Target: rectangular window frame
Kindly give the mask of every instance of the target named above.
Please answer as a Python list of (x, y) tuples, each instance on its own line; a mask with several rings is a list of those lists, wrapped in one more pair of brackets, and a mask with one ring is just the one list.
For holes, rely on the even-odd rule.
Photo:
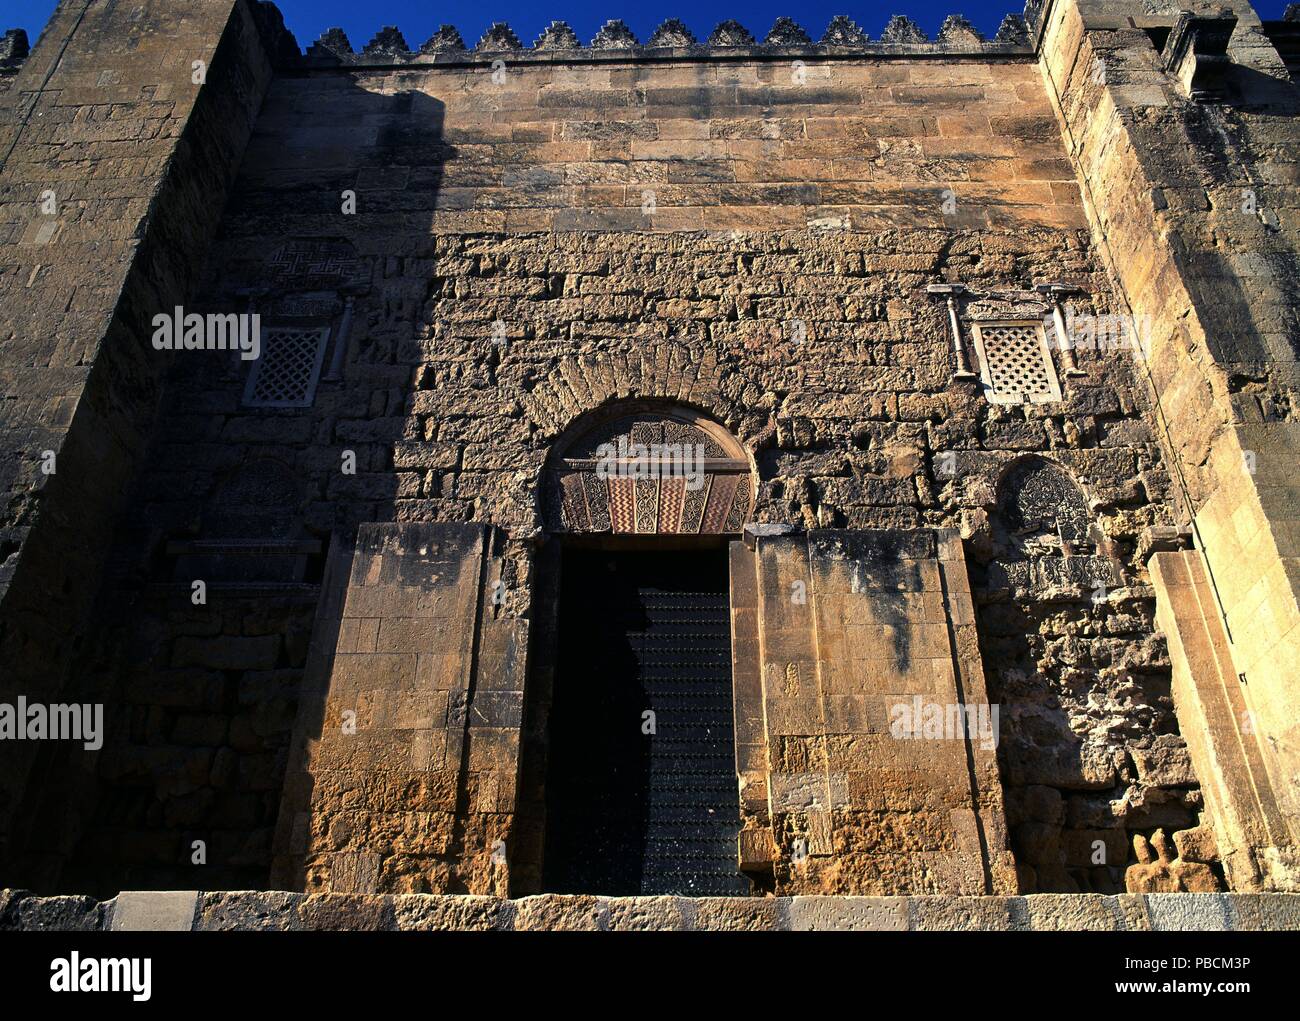
[[(332, 332), (332, 325), (328, 322), (281, 322), (263, 324), (260, 355), (250, 369), (243, 394), (242, 405), (249, 408), (304, 408), (313, 406)], [(317, 344), (303, 398), (296, 400), (275, 400), (256, 397), (257, 390), (269, 353), (268, 341), (275, 332), (292, 332), (317, 335)]]
[[(1059, 376), (1043, 324), (1038, 320), (1017, 319), (977, 322), (971, 324), (971, 332), (979, 365), (979, 373), (985, 396), (989, 403), (1003, 405), (1045, 404), (1062, 402), (1063, 398)], [(1033, 331), (1046, 373), (1049, 390), (1047, 394), (1027, 394), (1022, 391), (999, 390), (995, 385), (984, 337), (984, 330), (1007, 327), (1027, 328)]]

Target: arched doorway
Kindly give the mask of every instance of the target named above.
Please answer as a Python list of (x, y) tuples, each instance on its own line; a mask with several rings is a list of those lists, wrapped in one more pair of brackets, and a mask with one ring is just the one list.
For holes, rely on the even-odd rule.
[(539, 572), (537, 669), (530, 705), (524, 788), (538, 814), (536, 887), (547, 891), (604, 894), (746, 895), (752, 884), (738, 869), (736, 840), (740, 824), (733, 721), (731, 625), (727, 546), (747, 521), (755, 495), (750, 458), (723, 426), (691, 408), (628, 401), (571, 427), (557, 442), (545, 469), (544, 491), (548, 537)]

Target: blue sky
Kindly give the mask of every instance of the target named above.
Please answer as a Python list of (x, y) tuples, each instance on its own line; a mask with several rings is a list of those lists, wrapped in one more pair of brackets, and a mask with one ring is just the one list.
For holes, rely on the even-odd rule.
[[(276, 0), (290, 28), (304, 48), (328, 27), (343, 26), (355, 48), (363, 46), (383, 24), (396, 24), (414, 49), (427, 39), (440, 22), (454, 24), (472, 46), (492, 21), (506, 20), (525, 44), (531, 44), (550, 20), (567, 20), (585, 43), (607, 19), (622, 18), (643, 41), (665, 19), (678, 16), (702, 40), (719, 21), (734, 17), (760, 38), (781, 15), (793, 16), (816, 40), (834, 14), (846, 13), (876, 38), (892, 13), (907, 14), (932, 36), (949, 13), (962, 13), (987, 35), (992, 35), (1004, 14), (1023, 6), (1015, 0), (891, 0), (886, 4), (847, 4), (841, 0), (716, 0), (668, 0), (651, 4), (624, 4), (616, 0), (476, 0), (462, 3), (434, 4), (427, 0), (372, 0), (360, 4), (353, 0)], [(4, 0), (0, 16), (0, 28), (25, 27), (33, 41), (56, 5), (56, 0)], [(1259, 0), (1255, 8), (1265, 17), (1280, 17), (1287, 0)]]

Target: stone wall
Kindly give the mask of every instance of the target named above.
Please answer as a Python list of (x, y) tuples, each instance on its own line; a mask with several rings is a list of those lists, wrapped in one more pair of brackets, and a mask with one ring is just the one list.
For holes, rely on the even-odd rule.
[[(1018, 885), (1007, 841), (996, 755), (996, 727), (964, 713), (990, 705), (979, 660), (974, 614), (960, 540), (955, 531), (812, 531), (805, 535), (757, 536), (752, 568), (732, 549), (733, 605), (754, 610), (753, 644), (735, 647), (737, 717), (753, 720), (737, 749), (745, 827), (740, 838), (753, 871), (761, 868), (763, 845), (774, 846), (767, 859), (778, 892), (889, 893), (900, 891), (978, 893), (1012, 892)], [(745, 687), (740, 680), (756, 674), (760, 683)], [(945, 718), (927, 731), (936, 711)], [(959, 724), (948, 716), (953, 710), (963, 713)]]
[[(1034, 61), (1024, 56), (977, 60), (700, 61), (549, 64), (516, 62), (511, 58), (497, 71), (486, 55), (461, 67), (356, 68), (346, 74), (322, 72), (278, 79), (271, 90), (250, 149), (236, 217), (275, 221), (287, 236), (332, 219), (335, 232), (353, 233), (338, 213), (343, 190), (355, 191), (358, 222), (392, 235), (418, 227), (429, 232), (789, 229), (824, 223), (864, 231), (901, 227), (1084, 226), (1079, 195)], [(308, 194), (315, 202), (285, 205), (283, 196)]]
[[(1155, 399), (1154, 426), (1167, 450), (1180, 515), (1204, 552), (1208, 586), (1226, 634), (1250, 722), (1248, 739), (1257, 743), (1285, 825), (1263, 858), (1276, 863), (1253, 880), (1267, 888), (1294, 888), (1297, 844), (1295, 674), (1300, 606), (1297, 601), (1296, 453), (1300, 428), (1296, 415), (1300, 329), (1296, 314), (1300, 281), (1300, 171), (1294, 137), (1300, 92), (1252, 8), (1245, 2), (1207, 9), (1203, 18), (1178, 18), (1176, 6), (1158, 7), (1135, 20), (1123, 4), (1062, 0), (1044, 14), (1043, 67), (1107, 266), (1116, 282), (1118, 299), (1148, 329), (1150, 354), (1141, 366)], [(1210, 757), (1196, 763), (1203, 773), (1226, 771), (1227, 764)], [(1186, 45), (1164, 44), (1169, 34)]]
[[(1041, 278), (1084, 280), (1101, 310), (1107, 298), (1082, 233), (1033, 228), (1020, 232), (792, 232), (678, 235), (574, 232), (513, 236), (356, 233), (352, 241), (369, 293), (358, 297), (342, 379), (321, 381), (313, 407), (297, 412), (242, 408), (243, 381), (224, 359), (200, 357), (176, 366), (169, 414), (136, 497), (149, 530), (137, 553), (169, 580), (178, 568), (165, 552), (167, 538), (201, 539), (223, 487), (252, 465), (268, 463), (293, 495), (260, 511), (262, 533), (347, 537), (364, 521), (482, 521), (506, 528), (517, 543), (542, 534), (540, 478), (549, 446), (578, 415), (633, 395), (682, 402), (714, 416), (751, 447), (758, 470), (756, 520), (812, 527), (957, 527), (992, 557), (998, 480), (1010, 464), (1032, 452), (1047, 454), (1082, 478), (1123, 583), (1094, 607), (1092, 585), (1052, 588), (1028, 637), (1022, 628), (1004, 640), (1027, 648), (1013, 669), (995, 649), (985, 666), (994, 700), (1006, 699), (1008, 669), (1047, 706), (1022, 737), (1013, 726), (1002, 754), (1017, 756), (1007, 805), (1033, 836), (1026, 862), (1058, 866), (1043, 881), (1046, 888), (1073, 888), (1055, 833), (1068, 820), (1050, 805), (1023, 819), (1020, 789), (1095, 792), (1099, 813), (1072, 824), (1115, 840), (1104, 882), (1119, 885), (1131, 841), (1124, 814), (1110, 815), (1104, 799), (1176, 784), (1164, 797), (1180, 806), (1161, 818), (1134, 814), (1137, 831), (1195, 826), (1196, 788), (1188, 773), (1138, 775), (1125, 747), (1175, 739), (1164, 653), (1153, 636), (1151, 595), (1140, 587), (1142, 530), (1174, 520), (1159, 504), (1167, 490), (1140, 396), (1123, 361), (1080, 353), (1086, 376), (1070, 380), (1063, 404), (1004, 409), (988, 404), (970, 383), (952, 385), (944, 309), (925, 294), (925, 285), (957, 276), (989, 295), (969, 304), (968, 316), (1043, 315), (1045, 306), (1028, 287)], [(150, 627), (156, 660), (119, 656), (121, 683), (145, 692), (181, 675), (173, 634)], [(1068, 712), (1045, 671), (1056, 671), (1063, 626), (1089, 639), (1104, 619), (1110, 648), (1094, 660), (1079, 638), (1069, 642)], [(231, 218), (222, 253), (275, 252), (262, 218)], [(1116, 694), (1107, 707), (1127, 723), (1076, 736), (1071, 724), (1099, 711), (1089, 694), (1099, 683)], [(520, 566), (507, 597), (528, 613), (527, 570)], [(220, 308), (248, 272), (212, 284)], [(158, 738), (175, 744), (170, 727), (177, 707), (160, 707)], [(1087, 744), (1108, 764), (1086, 775), (1078, 764)], [(1005, 606), (1012, 592), (973, 582)], [(183, 853), (171, 825), (159, 845)], [(937, 462), (946, 451), (956, 455), (951, 479)], [(356, 454), (357, 474), (341, 471), (345, 450)], [(789, 323), (805, 322), (806, 340), (795, 344)], [(492, 340), (497, 321), (507, 324), (504, 344)], [(273, 283), (278, 269), (263, 265), (260, 275)]]
[[(304, 774), (287, 722), (322, 709), (331, 656), (382, 654), (330, 629), (349, 617), (330, 603), (328, 577), (350, 572), (360, 526), (490, 525), (500, 533), (501, 618), (523, 623), (543, 613), (532, 587), (534, 546), (548, 536), (543, 473), (551, 447), (580, 419), (634, 398), (684, 406), (728, 429), (754, 460), (756, 522), (798, 529), (953, 529), (964, 543), (985, 685), (1003, 715), (998, 757), (1009, 837), (1022, 891), (1217, 889), (1223, 877), (1200, 817), (1202, 795), (1176, 720), (1146, 560), (1155, 549), (1179, 549), (1186, 469), (1214, 416), (1188, 395), (1175, 441), (1140, 362), (1114, 350), (1055, 352), (1061, 400), (998, 405), (955, 365), (947, 308), (927, 288), (961, 283), (961, 323), (1043, 319), (1052, 309), (1035, 284), (1074, 284), (1077, 314), (1127, 313), (1134, 293), (1175, 296), (1115, 270), (1118, 239), (1143, 237), (1151, 216), (1120, 186), (1139, 161), (1121, 153), (1102, 173), (1072, 135), (1086, 116), (1061, 83), (1060, 12), (1047, 14), (1047, 78), (1024, 46), (957, 41), (843, 47), (659, 51), (598, 48), (560, 58), (501, 45), (414, 55), (387, 34), (359, 56), (333, 34), (270, 84), (192, 304), (203, 311), (258, 311), (268, 329), (327, 330), (311, 395), (296, 407), (249, 407), (247, 365), (224, 354), (171, 356), (164, 401), (113, 545), (113, 576), (94, 641), (77, 652), (87, 688), (113, 707), (108, 746), (88, 770), (84, 818), (60, 887), (111, 893), (122, 884), (219, 888), (253, 885), (270, 869), (278, 783), (289, 774), (279, 848), (331, 856), (369, 853), (342, 830), (291, 831)], [(424, 818), (387, 872), (353, 869), (395, 891), (496, 888), (490, 867), (459, 872), (462, 846)], [(1240, 384), (1261, 416), (1290, 416), (1283, 372)], [(470, 791), (462, 776), (423, 807), (460, 817)], [(384, 733), (465, 731), (450, 702), (427, 728), (381, 724)], [(1104, 174), (1128, 213), (1111, 218), (1092, 196)], [(1044, 505), (1069, 509), (1069, 534), (1039, 527)], [(828, 889), (870, 889), (865, 868), (846, 868)], [(371, 765), (410, 750), (387, 736), (367, 752)], [(204, 607), (188, 598), (193, 580), (211, 581), (218, 595)], [(1260, 139), (1290, 137), (1281, 117), (1259, 120)], [(335, 883), (303, 858), (284, 875)], [(1286, 326), (1278, 300), (1247, 311)], [(481, 859), (495, 833), (487, 823), (473, 831)], [(537, 882), (534, 860), (515, 872), (516, 882)], [(210, 852), (202, 868), (190, 862), (195, 839)], [(519, 796), (533, 804), (541, 794), (534, 775)], [(524, 729), (545, 734), (544, 704)], [(1105, 96), (1079, 78), (1079, 96)], [(410, 693), (400, 675), (385, 693)]]
[(506, 854), (514, 812), (528, 646), (528, 622), (509, 618), (496, 594), (505, 583), (499, 535), (483, 526), (402, 523), (363, 525), (353, 555), (336, 555), (340, 577), (327, 590), (314, 639), (318, 650), (303, 689), (298, 736), (286, 784), (273, 877), (274, 885), (339, 892), (368, 892), (397, 889), (506, 893), (509, 883)]

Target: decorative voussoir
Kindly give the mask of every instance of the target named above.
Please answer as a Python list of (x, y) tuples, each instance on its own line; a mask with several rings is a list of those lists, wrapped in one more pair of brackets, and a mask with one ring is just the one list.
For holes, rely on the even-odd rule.
[(535, 50), (568, 50), (581, 48), (581, 42), (571, 27), (565, 21), (553, 21), (541, 34), (533, 45)]
[(455, 26), (443, 24), (437, 30), (421, 47), (421, 52), (427, 54), (465, 51), (467, 47), (461, 35)]
[(811, 39), (804, 29), (792, 19), (787, 17), (780, 17), (775, 22), (764, 40), (764, 45), (780, 47), (799, 47), (811, 45)]
[(698, 41), (682, 21), (673, 18), (665, 21), (652, 34), (647, 44), (648, 47), (672, 47), (676, 48), (698, 46)]
[(840, 15), (832, 18), (820, 43), (824, 45), (849, 46), (859, 46), (868, 42), (868, 35), (856, 23), (846, 16)]
[(911, 19), (905, 16), (896, 15), (891, 17), (884, 30), (881, 37), (881, 42), (904, 44), (923, 44), (929, 41), (927, 37), (917, 24)]
[(591, 48), (599, 50), (615, 50), (632, 49), (639, 46), (639, 42), (629, 27), (623, 21), (615, 19), (607, 22), (598, 32), (591, 42)]
[(493, 52), (523, 49), (522, 44), (514, 32), (506, 22), (495, 22), (485, 32), (476, 47), (476, 52)]
[(745, 27), (735, 20), (727, 20), (718, 24), (708, 38), (708, 45), (715, 47), (746, 47), (755, 45), (755, 40), (753, 36)]

